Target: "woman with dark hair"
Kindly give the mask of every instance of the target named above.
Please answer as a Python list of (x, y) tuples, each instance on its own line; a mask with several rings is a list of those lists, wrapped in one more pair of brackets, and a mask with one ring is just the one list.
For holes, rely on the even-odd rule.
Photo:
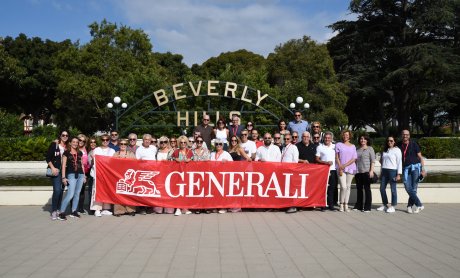
[(63, 192), (61, 176), (60, 174), (61, 170), (62, 154), (68, 149), (67, 144), (69, 136), (69, 132), (65, 130), (60, 132), (59, 138), (55, 141), (51, 143), (46, 154), (46, 161), (50, 170), (46, 170), (51, 174), (47, 175), (51, 178), (53, 189), (52, 199), (51, 220), (57, 220), (60, 212), (59, 211), (61, 204)]
[(88, 183), (88, 178), (91, 167), (91, 165), (89, 162), (89, 153), (87, 147), (88, 146), (87, 141), (87, 137), (83, 134), (82, 134), (77, 135), (77, 136), (79, 143), (79, 149), (82, 153), (82, 162), (84, 166), (83, 171), (84, 169), (84, 173), (86, 176), (86, 180), (83, 184), (80, 192), (80, 196), (77, 210), (79, 213), (86, 214), (85, 210), (84, 209), (85, 198), (86, 186)]
[[(226, 124), (224, 120), (223, 119), (219, 119), (217, 122), (216, 127), (213, 131), (214, 133), (214, 138), (221, 140), (224, 144), (224, 150), (227, 150), (228, 148), (228, 144), (229, 130), (226, 126)], [(211, 146), (206, 146), (209, 148), (211, 148)]]
[(255, 126), (253, 122), (252, 121), (248, 121), (246, 125), (246, 129), (250, 132), (252, 132), (253, 129), (255, 129)]
[[(402, 173), (402, 154), (400, 149), (396, 147), (394, 137), (390, 136), (387, 138), (383, 153), (382, 153), (380, 161), (381, 165), (381, 178), (380, 191), (383, 205), (376, 210), (381, 211), (385, 211), (388, 213), (395, 213), (395, 207), (397, 204), (397, 191), (396, 182), (400, 180), (400, 176)], [(388, 200), (386, 192), (386, 187), (389, 181), (392, 195), (391, 205), (388, 204)]]
[(241, 144), (241, 140), (236, 136), (232, 136), (230, 139), (230, 146), (228, 151), (234, 161), (251, 161), (251, 159), (248, 155), (240, 145)]
[[(355, 176), (356, 185), (357, 189), (357, 200), (353, 210), (357, 210), (365, 212), (371, 212), (372, 197), (370, 185), (373, 177), (374, 169), (375, 157), (375, 153), (374, 149), (370, 145), (370, 139), (368, 135), (364, 134), (359, 137), (359, 144), (360, 146), (357, 150), (357, 158), (356, 162), (357, 166), (357, 172)], [(363, 198), (365, 194), (365, 200), (363, 206)], [(363, 188), (365, 193), (363, 196)]]
[(291, 131), (287, 130), (287, 124), (285, 120), (284, 119), (280, 119), (278, 122), (278, 131), (277, 129), (275, 133), (280, 133), (281, 135), (281, 143), (284, 144), (284, 137), (286, 134), (290, 134), (290, 132)]
[(72, 137), (70, 144), (70, 149), (65, 151), (62, 156), (62, 168), (61, 175), (63, 184), (68, 186), (68, 190), (66, 195), (63, 201), (62, 201), (60, 213), (58, 217), (59, 220), (67, 220), (65, 212), (67, 206), (72, 199), (71, 212), (70, 217), (81, 218), (77, 211), (80, 193), (83, 184), (86, 180), (86, 177), (84, 173), (84, 167), (82, 159), (82, 153), (79, 149), (79, 142), (77, 137)]

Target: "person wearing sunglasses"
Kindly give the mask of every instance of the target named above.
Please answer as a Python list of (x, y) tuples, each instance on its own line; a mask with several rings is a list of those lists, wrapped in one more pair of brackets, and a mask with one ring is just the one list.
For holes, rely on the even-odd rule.
[(295, 111), (294, 114), (294, 120), (290, 121), (287, 128), (293, 136), (293, 143), (297, 143), (301, 141), (300, 138), (294, 138), (294, 136), (293, 132), (297, 132), (297, 134), (301, 134), (305, 131), (309, 131), (310, 129), (309, 123), (306, 120), (302, 120), (302, 115), (300, 111)]
[(196, 136), (195, 147), (196, 148), (192, 149), (193, 157), (193, 161), (206, 161), (210, 160), (210, 154), (208, 149), (206, 148), (204, 148), (203, 144), (205, 143), (202, 137), (200, 136), (198, 136), (197, 138)]
[[(240, 137), (241, 141), (240, 145), (251, 159), (253, 161), (255, 160), (257, 149), (255, 142), (249, 140), (249, 134), (248, 130), (243, 130)], [(233, 136), (235, 135), (230, 135)]]
[(282, 141), (282, 137), (280, 133), (275, 133), (273, 136), (273, 143), (274, 145), (279, 147), (280, 149), (280, 151), (282, 151), (284, 146)]
[[(183, 162), (187, 163), (193, 160), (193, 154), (192, 150), (188, 148), (188, 146), (189, 142), (187, 137), (183, 135), (179, 137), (178, 136), (177, 140), (179, 144), (179, 148), (174, 151), (171, 157), (173, 161), (175, 161), (179, 163)], [(185, 208), (176, 208), (174, 215), (179, 216), (183, 214), (190, 214), (193, 213), (189, 210)]]
[[(118, 144), (120, 149), (120, 150), (116, 152), (113, 156), (114, 158), (131, 159), (136, 159), (135, 154), (127, 149), (129, 143), (128, 139), (120, 139)], [(135, 216), (135, 212), (136, 210), (135, 206), (131, 206), (120, 204), (114, 204), (114, 210), (113, 215), (117, 217), (118, 217), (122, 215), (126, 215)]]
[(281, 153), (278, 147), (272, 144), (272, 137), (270, 133), (265, 133), (263, 138), (264, 142), (264, 145), (258, 148), (256, 152), (255, 160), (257, 161), (268, 162), (281, 162)]
[[(410, 134), (409, 130), (405, 129), (401, 133), (402, 141), (398, 145), (403, 154), (402, 158), (403, 172), (403, 181), (406, 191), (409, 196), (407, 207), (407, 213), (418, 213), (424, 209), (424, 207), (418, 196), (417, 196), (418, 184), (426, 176), (426, 172), (424, 168), (425, 163), (421, 152), (420, 147), (417, 143), (410, 139)], [(412, 208), (415, 204), (415, 208), (413, 211)]]
[(204, 116), (203, 114), (202, 122), (201, 124), (195, 127), (194, 132), (199, 132), (199, 135), (201, 135), (203, 139), (206, 144), (204, 146), (209, 147), (207, 146), (211, 146), (211, 140), (213, 139), (214, 135), (213, 128), (210, 124), (210, 115), (205, 114)]
[[(224, 144), (220, 139), (216, 139), (214, 142), (215, 147), (215, 151), (212, 152), (210, 156), (210, 160), (213, 161), (224, 161), (222, 162), (229, 161), (233, 161), (232, 157), (228, 152), (223, 149)], [(218, 213), (222, 214), (227, 212), (227, 209), (222, 208), (218, 210)]]
[[(380, 159), (381, 167), (381, 178), (380, 189), (381, 197), (383, 205), (378, 208), (377, 207), (377, 211), (384, 211), (388, 213), (394, 213), (397, 202), (397, 181), (401, 180), (402, 168), (402, 154), (400, 149), (396, 145), (394, 137), (388, 136), (386, 140), (382, 154)], [(388, 198), (386, 192), (386, 188), (388, 183), (390, 183), (391, 191), (391, 204), (388, 203)]]
[(315, 136), (318, 135), (320, 137), (319, 142), (323, 142), (324, 133), (322, 132), (321, 125), (319, 121), (314, 121), (311, 125), (311, 133), (313, 137), (314, 140), (315, 138)]
[(252, 160), (240, 145), (241, 143), (240, 139), (236, 136), (231, 136), (230, 141), (230, 146), (228, 151), (234, 161), (252, 161)]
[[(170, 141), (168, 137), (166, 136), (162, 136), (158, 139), (158, 143), (159, 145), (158, 150), (156, 154), (156, 160), (159, 161), (165, 161), (170, 160), (170, 151), (171, 153)], [(160, 214), (164, 213), (167, 214), (173, 214), (174, 212), (174, 208), (154, 207), (153, 210), (155, 213)]]
[[(335, 162), (336, 158), (335, 146), (332, 142), (333, 138), (333, 132), (326, 131), (324, 138), (324, 144), (319, 145), (316, 149), (316, 163), (327, 165), (329, 165), (329, 176), (327, 190), (327, 206), (329, 210), (334, 211), (334, 204), (337, 202), (334, 202), (334, 197), (337, 187), (337, 174)], [(326, 208), (323, 208), (320, 210), (325, 211)]]
[[(286, 134), (285, 138), (285, 145), (282, 151), (281, 156), (281, 162), (294, 163), (298, 163), (299, 161), (299, 151), (296, 145), (292, 143), (292, 139), (290, 134)], [(286, 213), (293, 213), (297, 212), (297, 208), (295, 207), (291, 207), (287, 209)]]
[(248, 121), (246, 124), (246, 128), (250, 133), (255, 127), (255, 126), (253, 122), (252, 121)]
[(139, 146), (137, 144), (137, 134), (133, 133), (130, 133), (128, 136), (129, 144), (127, 148), (130, 151), (135, 154)]
[(69, 131), (64, 130), (59, 133), (59, 138), (51, 143), (47, 151), (46, 156), (46, 161), (48, 167), (51, 174), (47, 176), (50, 177), (53, 188), (53, 192), (51, 202), (52, 207), (51, 212), (51, 220), (57, 220), (60, 213), (59, 209), (61, 205), (63, 193), (63, 189), (61, 175), (60, 175), (62, 163), (62, 155), (68, 148)]
[[(97, 184), (93, 182), (92, 192), (91, 199), (91, 204), (90, 209), (95, 211), (94, 215), (97, 217), (112, 215), (111, 208), (111, 204), (99, 202), (95, 200), (97, 190), (96, 186)], [(104, 134), (100, 136), (101, 146), (97, 147), (93, 152), (93, 158), (97, 155), (104, 156), (108, 156), (112, 157), (115, 153), (114, 149), (109, 147), (110, 135)], [(90, 174), (95, 179), (94, 159), (92, 159), (92, 166)]]
[(109, 147), (115, 150), (115, 151), (119, 151), (118, 141), (119, 137), (118, 131), (114, 130), (113, 129), (110, 133), (110, 138)]
[(226, 125), (225, 121), (223, 119), (219, 119), (217, 122), (217, 124), (213, 131), (214, 133), (214, 138), (221, 140), (224, 144), (224, 150), (228, 150), (228, 139), (230, 135), (230, 132)]
[(321, 136), (318, 134), (314, 134), (313, 137), (313, 143), (315, 146), (319, 146), (320, 145), (322, 140), (321, 141)]
[(82, 153), (82, 162), (84, 166), (83, 170), (86, 177), (86, 179), (83, 184), (80, 193), (78, 206), (77, 211), (82, 214), (86, 214), (85, 210), (84, 209), (85, 198), (86, 194), (85, 195), (87, 185), (88, 183), (88, 178), (91, 167), (91, 165), (89, 162), (89, 155), (87, 147), (87, 142), (88, 138), (83, 134), (78, 134), (77, 137), (79, 142), (78, 143), (79, 149)]

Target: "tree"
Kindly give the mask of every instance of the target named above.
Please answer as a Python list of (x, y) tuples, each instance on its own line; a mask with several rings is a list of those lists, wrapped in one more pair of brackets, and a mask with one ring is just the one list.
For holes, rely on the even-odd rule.
[(342, 126), (346, 125), (348, 121), (346, 115), (343, 111), (347, 101), (346, 92), (346, 87), (340, 84), (337, 80), (333, 66), (333, 61), (328, 52), (326, 45), (316, 43), (308, 37), (305, 36), (301, 39), (291, 40), (275, 48), (275, 52), (270, 54), (267, 59), (268, 77), (269, 84), (279, 90), (278, 100), (286, 105), (296, 99), (297, 96), (302, 96), (304, 100), (311, 104), (308, 114), (309, 120), (316, 120), (320, 121), (328, 127)]
[[(115, 96), (119, 96), (131, 106), (154, 88), (164, 84), (163, 79), (158, 75), (159, 67), (154, 62), (151, 51), (152, 47), (147, 35), (142, 30), (134, 30), (125, 26), (118, 26), (104, 20), (99, 24), (93, 23), (89, 26), (92, 39), (88, 44), (81, 46), (77, 44), (58, 55), (58, 68), (56, 73), (59, 78), (58, 97), (54, 103), (58, 110), (58, 123), (63, 126), (74, 126), (86, 133), (109, 129), (114, 121), (111, 112), (106, 108), (106, 104), (112, 101)], [(127, 123), (137, 115), (142, 114), (150, 106), (147, 99), (144, 105), (139, 105), (136, 110), (125, 118)]]
[[(346, 110), (352, 124), (357, 126), (371, 125), (385, 135), (389, 133), (388, 127), (393, 118), (397, 120), (399, 129), (408, 128), (411, 123), (417, 123), (427, 135), (433, 131), (433, 121), (439, 115), (457, 106), (448, 96), (458, 94), (459, 47), (459, 1), (410, 0), (390, 1), (364, 0), (353, 0), (350, 5), (350, 11), (359, 15), (356, 21), (340, 21), (329, 26), (338, 34), (330, 40), (328, 47), (331, 54), (340, 80), (350, 88), (350, 96)], [(431, 106), (427, 105), (427, 101), (433, 102)]]

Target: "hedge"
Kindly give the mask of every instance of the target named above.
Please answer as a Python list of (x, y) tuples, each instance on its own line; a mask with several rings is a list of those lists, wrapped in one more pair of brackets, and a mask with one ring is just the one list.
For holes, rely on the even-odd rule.
[[(48, 137), (39, 137), (0, 138), (0, 161), (41, 161), (45, 160), (46, 151), (53, 140)], [(460, 138), (453, 137), (449, 138), (428, 137), (426, 138), (422, 138), (417, 140), (421, 148), (423, 156), (429, 158), (460, 158)], [(386, 138), (376, 138), (372, 140), (372, 145), (377, 152), (381, 152)]]

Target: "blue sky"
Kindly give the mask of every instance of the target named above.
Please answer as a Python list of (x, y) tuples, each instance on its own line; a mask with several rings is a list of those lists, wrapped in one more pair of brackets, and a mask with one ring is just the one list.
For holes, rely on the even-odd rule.
[(307, 35), (319, 42), (325, 42), (334, 34), (325, 26), (342, 19), (349, 19), (353, 17), (347, 10), (349, 0), (200, 0), (60, 0), (2, 0), (0, 7), (0, 37), (10, 36), (15, 37), (21, 32), (30, 37), (36, 37), (58, 41), (69, 39), (86, 43), (91, 39), (88, 26), (92, 21), (100, 22), (105, 18), (110, 22), (129, 26), (135, 29), (142, 29), (149, 35), (155, 52), (171, 52), (183, 55), (185, 64), (201, 63), (224, 52), (246, 49), (266, 57), (278, 45), (292, 39), (297, 39)]

